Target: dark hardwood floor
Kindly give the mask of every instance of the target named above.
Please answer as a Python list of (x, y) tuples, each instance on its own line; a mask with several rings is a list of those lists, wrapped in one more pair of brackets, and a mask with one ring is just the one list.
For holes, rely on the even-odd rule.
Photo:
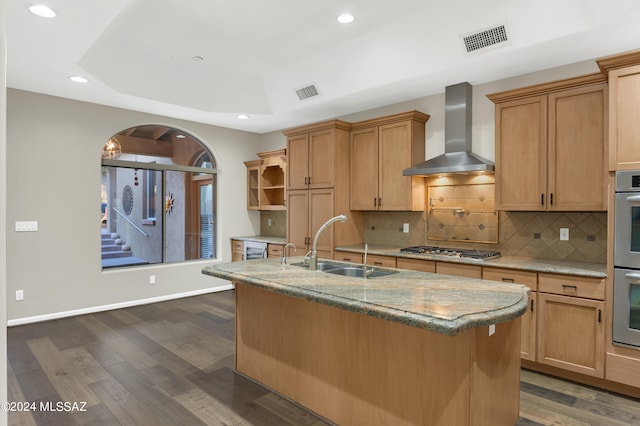
[[(8, 332), (8, 380), (9, 402), (28, 402), (33, 411), (9, 411), (9, 425), (323, 425), (327, 422), (234, 372), (234, 291), (226, 291), (206, 295), (10, 328)], [(518, 425), (640, 425), (640, 401), (524, 370), (521, 377), (521, 410)]]

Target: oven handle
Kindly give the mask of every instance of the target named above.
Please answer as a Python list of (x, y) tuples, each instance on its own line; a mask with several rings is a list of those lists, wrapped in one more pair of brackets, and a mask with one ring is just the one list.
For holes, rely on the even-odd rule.
[(631, 202), (640, 202), (640, 195), (634, 195), (632, 196), (628, 196), (626, 199), (626, 201)]
[(625, 274), (625, 278), (633, 280), (640, 280), (640, 273), (627, 273), (629, 274)]

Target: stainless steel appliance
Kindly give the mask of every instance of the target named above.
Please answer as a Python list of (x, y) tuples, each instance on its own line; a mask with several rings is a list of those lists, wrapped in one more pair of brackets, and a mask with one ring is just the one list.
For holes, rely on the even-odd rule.
[(413, 246), (400, 249), (401, 252), (409, 253), (422, 254), (443, 255), (443, 256), (467, 258), (479, 260), (485, 260), (500, 257), (500, 251), (482, 250), (478, 250), (430, 246)]
[(640, 171), (618, 171), (615, 177), (615, 185), (614, 248), (614, 266), (613, 329), (613, 343), (618, 345), (634, 347), (640, 347)]
[(244, 250), (245, 254), (244, 259), (246, 260), (266, 258), (267, 256), (267, 243), (255, 241), (245, 241), (244, 246)]

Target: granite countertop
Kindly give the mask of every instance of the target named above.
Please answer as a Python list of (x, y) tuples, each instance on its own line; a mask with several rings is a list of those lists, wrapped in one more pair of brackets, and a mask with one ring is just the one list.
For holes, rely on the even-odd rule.
[(274, 244), (280, 244), (284, 245), (287, 242), (285, 237), (267, 236), (259, 235), (257, 236), (253, 236), (233, 237), (230, 239), (239, 240), (247, 240), (260, 242), (264, 242)]
[[(481, 266), (506, 268), (508, 269), (527, 270), (535, 272), (542, 272), (564, 274), (598, 278), (606, 278), (606, 264), (555, 260), (538, 259), (525, 257), (503, 256), (494, 259), (480, 260), (465, 258), (460, 258), (442, 255), (422, 254), (402, 253), (398, 247), (369, 245), (368, 250), (369, 254), (381, 255), (425, 260), (442, 261), (454, 263), (473, 264)], [(364, 253), (364, 245), (360, 244), (351, 246), (336, 247), (336, 251), (359, 253)]]
[(527, 310), (529, 289), (522, 285), (404, 270), (382, 277), (364, 279), (335, 275), (320, 271), (312, 271), (292, 264), (304, 261), (302, 257), (289, 258), (289, 265), (281, 265), (278, 259), (262, 259), (218, 264), (205, 267), (201, 273), (257, 287), (285, 295), (299, 298), (448, 335), (455, 335), (464, 330), (512, 320), (523, 314)]

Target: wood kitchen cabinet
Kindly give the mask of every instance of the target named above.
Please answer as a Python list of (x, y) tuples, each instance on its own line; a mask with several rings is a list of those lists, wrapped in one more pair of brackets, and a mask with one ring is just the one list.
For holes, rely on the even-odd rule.
[(536, 357), (537, 309), (538, 311), (537, 296), (537, 287), (538, 275), (534, 272), (492, 267), (482, 267), (482, 278), (486, 280), (498, 281), (526, 285), (531, 291), (529, 298), (529, 308), (521, 318), (521, 359), (535, 361)]
[(272, 151), (259, 153), (257, 155), (262, 159), (258, 160), (248, 161), (244, 163), (247, 169), (247, 210), (282, 210), (286, 209), (285, 193), (286, 161), (286, 150), (281, 149)]
[(640, 122), (637, 117), (640, 109), (640, 50), (599, 60), (597, 62), (601, 70), (608, 75), (609, 91), (609, 171), (624, 170), (636, 170), (640, 168)]
[(605, 135), (607, 127), (607, 86), (601, 73), (490, 95), (495, 105), (495, 170), (496, 204), (497, 210), (524, 211), (606, 211), (606, 194)]
[[(338, 158), (340, 147), (348, 141), (351, 124), (342, 121), (334, 120), (331, 121), (289, 130), (283, 132), (287, 137), (287, 152), (289, 169), (287, 185), (288, 190), (325, 188), (334, 187), (337, 178), (336, 174), (342, 172), (342, 168), (348, 167), (348, 157)], [(346, 166), (339, 163), (346, 162)]]
[(349, 219), (345, 222), (335, 223), (323, 233), (318, 245), (319, 257), (333, 259), (333, 246), (356, 244), (362, 241), (363, 218), (361, 214), (349, 211), (349, 138), (350, 124), (339, 120), (333, 120), (287, 130), (283, 132), (287, 137), (287, 241), (294, 243), (299, 251), (306, 253), (310, 249), (316, 232), (327, 220), (340, 214), (345, 214)]
[(350, 195), (350, 206), (352, 210), (417, 211), (422, 211), (425, 207), (425, 186), (423, 177), (403, 176), (401, 171), (425, 160), (425, 124), (430, 116), (416, 111), (354, 123), (351, 130), (350, 151), (351, 162), (350, 171), (351, 186)]
[(232, 257), (232, 262), (239, 261), (243, 261), (244, 259), (244, 242), (245, 241), (232, 239), (231, 241)]
[[(604, 280), (588, 278), (539, 273), (537, 348), (537, 362), (600, 378), (604, 378), (605, 343), (604, 308)], [(587, 297), (596, 297), (599, 299), (585, 298)]]

